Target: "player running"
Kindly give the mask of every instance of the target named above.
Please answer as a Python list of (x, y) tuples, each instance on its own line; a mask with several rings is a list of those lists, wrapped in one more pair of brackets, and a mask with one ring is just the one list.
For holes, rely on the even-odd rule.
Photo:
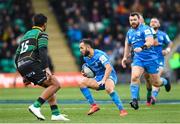
[(47, 100), (49, 104), (52, 112), (51, 120), (58, 120), (67, 121), (70, 119), (65, 118), (60, 112), (57, 105), (56, 97), (56, 93), (60, 88), (60, 84), (58, 81), (49, 69), (48, 64), (47, 47), (48, 49), (48, 36), (45, 32), (47, 25), (47, 17), (42, 14), (36, 14), (33, 18), (33, 25), (32, 29), (27, 32), (21, 39), (20, 43), (16, 52), (16, 56), (15, 61), (17, 68), (17, 69), (23, 78), (25, 83), (28, 84), (31, 82), (35, 84), (33, 85), (38, 85), (44, 87), (45, 89), (37, 100), (30, 106), (29, 107), (29, 111), (39, 119), (41, 120), (45, 120), (45, 117), (42, 115), (40, 110), (42, 105), (46, 102)]
[[(173, 43), (171, 41), (168, 35), (164, 32), (160, 30), (159, 31), (160, 24), (159, 20), (156, 18), (152, 18), (150, 22), (150, 26), (154, 29), (156, 38), (157, 43), (156, 41), (155, 46), (155, 48), (154, 46), (156, 52), (158, 55), (159, 70), (158, 74), (160, 75), (160, 78), (164, 72), (164, 68), (165, 64), (164, 56), (165, 56), (170, 53)], [(160, 89), (159, 87), (154, 87), (153, 85), (151, 89), (151, 85), (149, 86), (150, 88), (146, 91), (148, 91), (147, 96), (147, 104), (148, 106), (152, 104), (155, 104), (157, 96), (158, 96), (158, 91), (159, 93)], [(145, 77), (147, 78), (149, 77), (146, 73)], [(147, 80), (147, 81), (150, 85), (149, 80)], [(165, 48), (165, 49), (162, 48), (166, 47)]]
[(97, 49), (93, 49), (93, 44), (91, 40), (89, 39), (84, 39), (80, 42), (80, 46), (79, 44), (81, 54), (84, 56), (84, 60), (87, 65), (95, 72), (95, 77), (93, 78), (87, 78), (85, 74), (82, 71), (82, 73), (85, 77), (79, 84), (81, 92), (87, 100), (91, 106), (91, 108), (87, 114), (90, 115), (100, 110), (99, 106), (96, 103), (89, 89), (90, 88), (96, 90), (106, 90), (106, 91), (110, 96), (120, 112), (120, 116), (125, 116), (128, 114), (126, 110), (124, 109), (121, 101), (119, 97), (117, 92), (115, 90), (115, 85), (117, 82), (117, 76), (115, 71), (109, 60), (109, 58), (106, 53), (105, 53), (102, 51)]
[(164, 78), (160, 78), (160, 77), (158, 74), (158, 65), (157, 58), (158, 58), (157, 54), (154, 50), (153, 44), (154, 46), (154, 40), (152, 31), (150, 27), (140, 23), (140, 18), (139, 13), (135, 12), (134, 12), (130, 14), (129, 19), (129, 20), (131, 27), (127, 33), (126, 39), (125, 46), (124, 56), (122, 60), (122, 65), (125, 69), (126, 67), (126, 62), (128, 57), (130, 53), (130, 47), (131, 45), (134, 51), (133, 61), (131, 66), (132, 66), (131, 78), (131, 82), (130, 89), (132, 98), (132, 102), (130, 102), (131, 107), (135, 109), (136, 110), (139, 108), (138, 101), (139, 88), (140, 78), (144, 72), (146, 72), (150, 75), (150, 79), (153, 86), (159, 87), (163, 85), (165, 86), (166, 91), (170, 91), (170, 84), (168, 80)]

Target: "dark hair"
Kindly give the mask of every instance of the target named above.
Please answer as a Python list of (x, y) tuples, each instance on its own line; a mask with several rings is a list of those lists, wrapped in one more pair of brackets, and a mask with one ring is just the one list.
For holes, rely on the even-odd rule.
[(33, 16), (33, 25), (36, 26), (43, 26), (46, 22), (47, 24), (47, 17), (43, 14), (39, 13), (41, 14), (37, 14)]
[(130, 16), (137, 16), (139, 20), (140, 18), (140, 13), (136, 12), (132, 12), (131, 14), (130, 12)]
[(90, 39), (82, 39), (80, 42), (82, 43), (83, 41), (83, 43), (88, 45), (93, 48), (94, 48), (94, 44), (92, 40)]

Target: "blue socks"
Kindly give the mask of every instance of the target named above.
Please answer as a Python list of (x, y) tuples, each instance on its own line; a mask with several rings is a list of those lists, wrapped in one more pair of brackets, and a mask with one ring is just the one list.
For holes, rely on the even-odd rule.
[[(109, 94), (112, 99), (112, 100), (118, 108), (119, 110), (123, 110), (123, 106), (118, 94), (116, 93), (118, 92), (113, 91), (115, 92), (113, 92), (110, 94)], [(95, 104), (95, 102), (93, 98), (89, 89), (87, 88), (80, 88), (80, 89), (82, 93), (91, 105)]]
[(111, 96), (112, 100), (118, 108), (119, 110), (123, 110), (123, 106), (118, 94), (116, 93), (118, 92), (113, 91), (115, 92), (113, 92), (110, 94), (109, 95)]
[(167, 85), (168, 82), (167, 81), (165, 78), (162, 77), (160, 78), (163, 84), (163, 85)]
[(138, 98), (139, 90), (139, 84), (131, 84), (130, 87), (131, 95), (132, 99), (137, 99)]
[(155, 90), (152, 91), (152, 96), (156, 98), (158, 95), (159, 91)]
[(82, 88), (80, 89), (82, 93), (91, 105), (94, 104), (95, 104), (95, 102), (93, 98), (89, 89), (87, 88)]

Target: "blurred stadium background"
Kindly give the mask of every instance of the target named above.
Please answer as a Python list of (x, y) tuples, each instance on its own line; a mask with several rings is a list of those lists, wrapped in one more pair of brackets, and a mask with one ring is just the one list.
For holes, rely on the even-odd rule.
[[(11, 100), (32, 100), (39, 94), (34, 94), (32, 92), (39, 93), (40, 88), (34, 89), (30, 88), (30, 90), (26, 88), (13, 89), (17, 87), (24, 87), (22, 80), (16, 71), (14, 64), (14, 59), (15, 51), (19, 42), (19, 40), (24, 33), (31, 28), (32, 24), (31, 18), (36, 13), (42, 13), (48, 16), (48, 25), (47, 32), (49, 36), (49, 54), (51, 62), (51, 68), (54, 72), (64, 87), (73, 87), (77, 86), (77, 82), (81, 79), (80, 71), (83, 61), (79, 51), (79, 41), (83, 38), (92, 38), (94, 41), (95, 47), (108, 53), (115, 68), (118, 73), (119, 82), (120, 86), (117, 87), (121, 89), (121, 84), (126, 84), (122, 86), (123, 92), (119, 93), (122, 98), (126, 100), (130, 99), (128, 86), (130, 78), (130, 67), (124, 70), (121, 65), (121, 61), (124, 49), (124, 44), (126, 33), (129, 27), (128, 17), (130, 12), (135, 11), (142, 13), (145, 19), (146, 24), (149, 24), (151, 17), (157, 17), (161, 23), (161, 29), (167, 33), (174, 44), (171, 54), (166, 57), (167, 68), (167, 74), (170, 76), (174, 86), (180, 91), (180, 86), (178, 85), (180, 82), (180, 25), (180, 0), (0, 0), (0, 89), (0, 109), (2, 109), (4, 105), (9, 104), (9, 108), (15, 106)], [(80, 94), (74, 97), (69, 98), (66, 94), (63, 98), (58, 94), (60, 99), (83, 99), (77, 88), (65, 88), (63, 92), (71, 96), (71, 93)], [(179, 100), (178, 92), (172, 90), (173, 94), (163, 95), (158, 99), (171, 100)], [(0, 122), (14, 122), (10, 120), (6, 121), (6, 113), (3, 117), (3, 112), (0, 112), (0, 118), (4, 117)], [(141, 95), (143, 99), (145, 98), (146, 90), (142, 90)], [(96, 94), (97, 98), (106, 99), (106, 97), (99, 96)], [(167, 122), (174, 122), (172, 118)], [(27, 96), (26, 92), (33, 95)], [(32, 101), (27, 101), (23, 103), (28, 103)], [(12, 95), (18, 96), (14, 98)], [(176, 113), (176, 115), (180, 115), (180, 113)], [(121, 121), (126, 122), (126, 119)], [(9, 114), (7, 110), (7, 117)], [(18, 120), (17, 123), (22, 121)], [(27, 114), (26, 112), (21, 114)], [(163, 120), (159, 122), (165, 121)]]

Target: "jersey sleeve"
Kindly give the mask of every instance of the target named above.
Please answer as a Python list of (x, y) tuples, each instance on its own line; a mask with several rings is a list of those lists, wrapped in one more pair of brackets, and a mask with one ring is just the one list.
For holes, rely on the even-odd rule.
[(110, 62), (108, 58), (104, 55), (101, 55), (99, 58), (99, 62), (100, 60), (101, 64), (105, 66), (106, 64), (110, 64)]
[(20, 47), (19, 45), (16, 51), (15, 58), (15, 63), (17, 69), (18, 67), (17, 65), (18, 61), (17, 63), (20, 53)]
[(38, 39), (38, 47), (40, 48), (49, 46), (48, 45), (48, 35), (47, 34), (43, 32), (44, 33), (40, 33)]
[(48, 35), (46, 33), (42, 32), (39, 34), (38, 40), (38, 44), (39, 54), (42, 65), (42, 66), (44, 69), (48, 67), (49, 66), (48, 63), (48, 54), (47, 56), (48, 52), (47, 54), (48, 42)]
[(171, 41), (168, 35), (165, 33), (164, 36), (164, 40), (165, 44), (169, 44)]

